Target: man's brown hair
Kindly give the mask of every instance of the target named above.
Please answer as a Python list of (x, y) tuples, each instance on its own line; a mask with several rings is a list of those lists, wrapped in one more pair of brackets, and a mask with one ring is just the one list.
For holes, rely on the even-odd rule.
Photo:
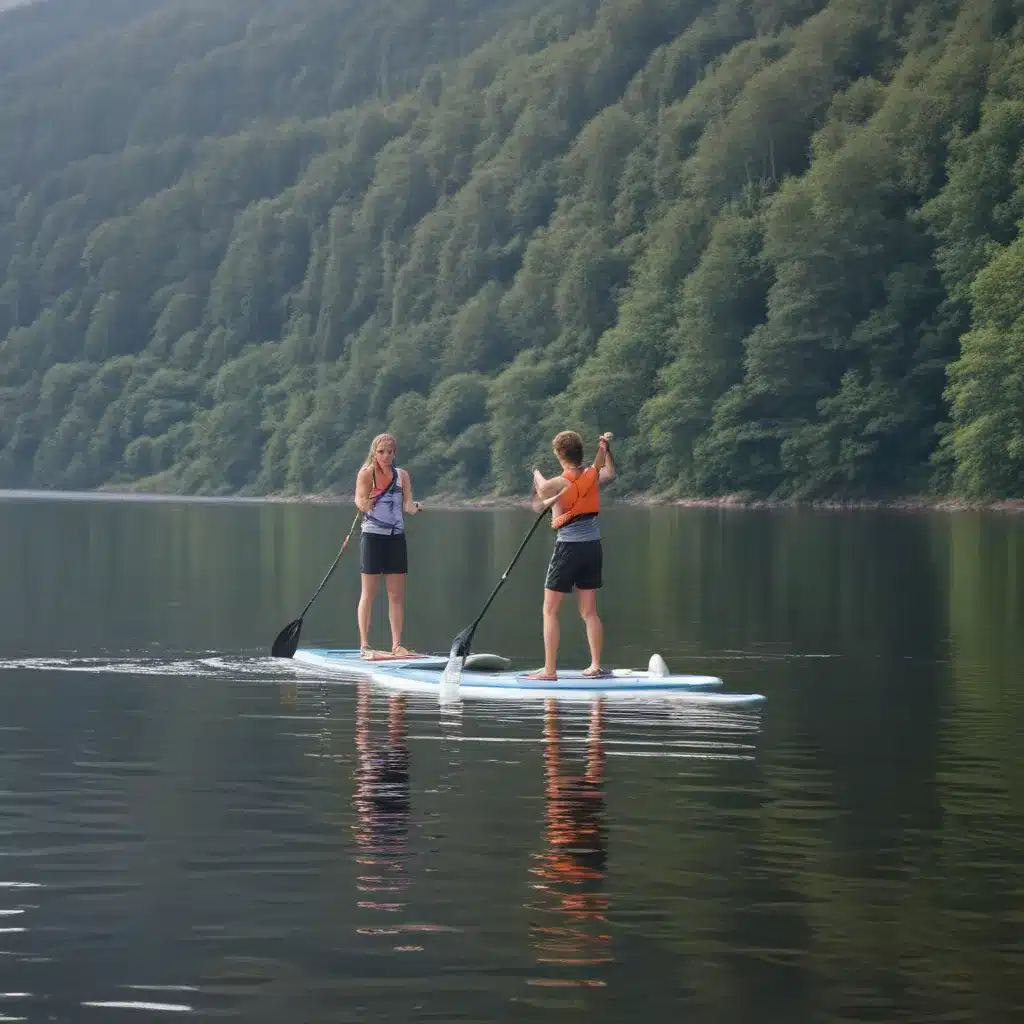
[(555, 455), (577, 467), (581, 465), (583, 460), (583, 441), (581, 435), (574, 431), (562, 431), (555, 436), (552, 442)]

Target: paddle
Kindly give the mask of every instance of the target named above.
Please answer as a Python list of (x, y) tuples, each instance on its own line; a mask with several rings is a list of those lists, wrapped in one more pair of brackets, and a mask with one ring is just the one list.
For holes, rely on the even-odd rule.
[(272, 647), (272, 656), (282, 658), (292, 658), (297, 648), (303, 620), (312, 605), (334, 571), (347, 546), (362, 513), (357, 512), (349, 531), (333, 563), (316, 591), (298, 618), (289, 623), (277, 636)]
[(558, 495), (545, 501), (544, 507), (536, 519), (475, 621), (455, 637), (451, 646), (449, 658), (442, 676), (442, 685), (458, 685), (463, 665), (468, 655), (475, 632), (494, 599), (535, 531), (553, 503), (557, 500)]

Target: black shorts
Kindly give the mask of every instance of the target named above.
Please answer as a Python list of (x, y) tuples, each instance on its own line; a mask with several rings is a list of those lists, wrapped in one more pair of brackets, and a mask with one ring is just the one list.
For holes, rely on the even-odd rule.
[(601, 541), (597, 539), (588, 541), (574, 542), (556, 542), (549, 565), (544, 588), (564, 593), (570, 593), (574, 587), (583, 590), (596, 590), (602, 587), (602, 564), (603, 558)]
[(362, 532), (360, 544), (360, 570), (362, 574), (373, 575), (407, 574), (408, 570), (407, 549), (405, 533), (400, 533), (391, 535)]

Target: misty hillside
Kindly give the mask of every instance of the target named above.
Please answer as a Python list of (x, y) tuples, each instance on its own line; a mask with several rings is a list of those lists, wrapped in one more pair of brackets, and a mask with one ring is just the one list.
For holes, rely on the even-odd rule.
[(1024, 1), (798, 0), (216, 0), (50, 0), (0, 16), (0, 484), (81, 489), (111, 485), (193, 492), (347, 491), (371, 436), (385, 427), (396, 433), (420, 493), (522, 493), (557, 429), (615, 430), (622, 489), (693, 495), (884, 497), (928, 491), (986, 497), (1024, 495)]

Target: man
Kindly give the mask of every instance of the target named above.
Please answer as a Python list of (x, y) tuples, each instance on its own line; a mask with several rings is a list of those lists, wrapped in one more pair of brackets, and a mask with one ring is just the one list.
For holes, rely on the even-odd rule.
[(553, 438), (553, 451), (562, 468), (561, 475), (547, 479), (535, 468), (533, 508), (539, 512), (552, 497), (552, 527), (558, 531), (546, 578), (543, 609), (544, 669), (528, 674), (528, 678), (539, 680), (557, 680), (556, 662), (560, 638), (559, 613), (563, 597), (576, 588), (580, 614), (585, 625), (591, 660), (583, 675), (589, 679), (607, 675), (601, 666), (603, 627), (597, 612), (597, 590), (602, 586), (602, 550), (598, 523), (600, 484), (614, 479), (615, 471), (609, 448), (610, 432), (601, 436), (596, 457), (590, 467), (583, 469), (583, 440), (575, 431), (563, 431)]

